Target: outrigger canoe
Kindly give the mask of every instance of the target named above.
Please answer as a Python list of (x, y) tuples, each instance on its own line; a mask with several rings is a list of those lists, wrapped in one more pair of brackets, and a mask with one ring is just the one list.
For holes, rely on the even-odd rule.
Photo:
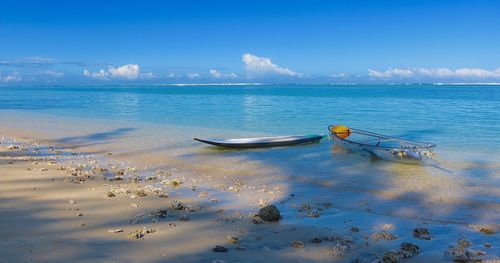
[(351, 128), (341, 125), (332, 125), (327, 127), (330, 133), (330, 137), (338, 144), (344, 148), (357, 152), (369, 153), (371, 155), (386, 160), (404, 163), (420, 163), (433, 157), (432, 149), (436, 146), (435, 144), (404, 139), (357, 129)]
[(220, 139), (210, 140), (206, 139), (194, 138), (193, 139), (200, 142), (212, 145), (221, 147), (234, 148), (260, 148), (267, 147), (288, 146), (311, 143), (318, 142), (327, 135), (298, 135), (296, 136), (285, 136), (271, 137), (249, 138), (225, 139)]

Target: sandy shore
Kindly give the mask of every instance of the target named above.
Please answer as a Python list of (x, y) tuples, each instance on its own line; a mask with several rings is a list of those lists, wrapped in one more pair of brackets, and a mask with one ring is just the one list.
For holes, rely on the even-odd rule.
[[(212, 194), (174, 180), (170, 172), (160, 171), (149, 177), (136, 176), (136, 167), (105, 164), (108, 156), (98, 159), (94, 155), (78, 154), (25, 140), (17, 140), (16, 143), (0, 143), (0, 246), (1, 262), (249, 262), (271, 261), (280, 262), (448, 262), (454, 260), (469, 262), (484, 260), (497, 263), (499, 244), (498, 225), (473, 226), (444, 224), (376, 215), (352, 211), (339, 211), (331, 217), (317, 220), (330, 220), (332, 227), (315, 227), (310, 224), (301, 224), (300, 217), (293, 223), (269, 222), (255, 216), (260, 211), (258, 206), (252, 211), (241, 212), (232, 205), (218, 201)], [(315, 212), (330, 208), (328, 203), (313, 210), (306, 205), (298, 210), (307, 215), (304, 220), (315, 220)], [(158, 190), (157, 184), (169, 185), (169, 192)]]

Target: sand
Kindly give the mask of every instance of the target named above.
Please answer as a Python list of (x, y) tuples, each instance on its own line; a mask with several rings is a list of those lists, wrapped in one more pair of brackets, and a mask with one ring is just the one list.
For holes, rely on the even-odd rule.
[[(206, 192), (187, 183), (177, 184), (171, 172), (160, 172), (148, 179), (135, 176), (135, 167), (105, 164), (112, 156), (71, 152), (70, 147), (59, 150), (32, 140), (17, 139), (13, 144), (3, 142), (0, 146), (0, 262), (259, 262), (271, 260), (277, 262), (377, 262), (393, 260), (408, 262), (448, 262), (454, 259), (467, 260), (485, 259), (493, 262), (499, 251), (498, 225), (477, 226), (421, 221), (417, 219), (372, 214), (368, 212), (335, 210), (328, 204), (306, 206), (297, 209), (297, 214), (284, 222), (263, 222), (255, 225), (258, 204), (249, 212), (247, 207), (241, 211), (233, 204), (217, 201), (214, 191)], [(430, 234), (419, 238), (412, 233), (417, 226), (428, 229)], [(321, 209), (332, 209), (332, 216), (319, 217)], [(313, 219), (323, 226), (327, 220), (332, 227), (315, 227)], [(405, 242), (418, 246), (418, 252), (409, 249)], [(168, 184), (168, 192), (154, 186)], [(279, 209), (281, 203), (275, 202)]]

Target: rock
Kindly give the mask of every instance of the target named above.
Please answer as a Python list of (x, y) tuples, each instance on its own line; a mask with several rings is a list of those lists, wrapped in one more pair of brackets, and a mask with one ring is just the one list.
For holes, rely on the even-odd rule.
[(79, 217), (83, 216), (83, 213), (78, 213), (77, 216), (79, 216)]
[(430, 232), (427, 228), (418, 227), (414, 229), (413, 234), (414, 237), (420, 239), (429, 240), (431, 239)]
[(402, 255), (396, 251), (388, 251), (390, 252), (386, 252), (383, 257), (382, 260), (383, 263), (397, 263), (401, 261), (402, 259)]
[(229, 234), (226, 238), (228, 243), (233, 244), (240, 244), (240, 240), (239, 237), (230, 235)]
[(123, 229), (108, 229), (107, 232), (110, 233), (120, 233), (124, 231)]
[(69, 200), (69, 203), (71, 204), (75, 204), (77, 203), (73, 200)]
[(228, 249), (226, 247), (217, 245), (211, 250), (214, 252), (220, 252), (225, 253), (223, 252), (228, 252)]
[(236, 248), (235, 246), (236, 250), (241, 251), (245, 251), (248, 249), (246, 247), (242, 246), (236, 246)]
[(259, 213), (258, 215), (263, 219), (261, 220), (273, 222), (279, 221), (281, 217), (280, 212), (276, 206), (272, 205), (268, 205), (260, 209)]
[(139, 189), (135, 191), (134, 194), (135, 196), (140, 197), (145, 197), (147, 196), (147, 192), (146, 194), (145, 190), (141, 189)]
[(164, 193), (162, 193), (158, 195), (158, 197), (163, 198), (168, 198), (168, 194)]
[(256, 224), (263, 224), (264, 222), (260, 216), (256, 215), (255, 215), (252, 220), (253, 223)]
[(179, 215), (178, 218), (180, 221), (189, 221), (189, 216), (187, 215)]
[(394, 235), (390, 233), (383, 231), (382, 232), (374, 233), (370, 237), (376, 241), (380, 239), (389, 240), (393, 240), (398, 238)]
[(484, 243), (483, 245), (485, 246), (483, 247), (490, 248), (492, 247), (492, 244), (490, 243)]
[(131, 203), (130, 206), (133, 207), (138, 208), (139, 206), (135, 203)]
[(205, 197), (209, 194), (208, 193), (207, 191), (203, 191), (199, 193), (198, 196), (201, 197)]
[(171, 208), (175, 210), (183, 210), (187, 209), (187, 206), (185, 204), (178, 200), (173, 200), (175, 201), (171, 204)]
[(116, 196), (113, 192), (109, 191), (107, 194), (107, 197), (111, 198), (112, 197), (116, 197)]
[(403, 250), (410, 252), (413, 256), (414, 255), (419, 253), (419, 247), (417, 245), (407, 242), (403, 242), (400, 246), (402, 251)]
[(298, 240), (296, 240), (292, 242), (292, 247), (297, 248), (304, 248), (305, 246), (303, 242)]
[(316, 238), (313, 238), (309, 241), (312, 243), (322, 243), (322, 239), (318, 237), (314, 237)]
[(357, 227), (351, 227), (350, 231), (354, 233), (357, 233), (361, 230)]
[(142, 238), (147, 234), (153, 233), (157, 231), (153, 229), (147, 229), (144, 227), (143, 229), (139, 229), (134, 231), (128, 234), (129, 238), (137, 239)]

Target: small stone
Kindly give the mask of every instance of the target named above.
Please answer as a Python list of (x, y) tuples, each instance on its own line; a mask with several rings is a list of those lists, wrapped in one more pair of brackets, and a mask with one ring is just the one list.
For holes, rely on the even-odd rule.
[(164, 193), (162, 193), (158, 195), (158, 197), (163, 198), (168, 198), (168, 194)]
[(351, 227), (350, 231), (354, 233), (357, 233), (361, 230), (357, 227)]
[(198, 196), (201, 197), (205, 197), (209, 194), (208, 193), (207, 191), (203, 191), (199, 193)]
[(107, 194), (107, 197), (112, 198), (112, 197), (116, 197), (116, 196), (113, 192), (109, 191)]
[(309, 242), (314, 243), (322, 243), (322, 239), (318, 237), (316, 237), (310, 240), (312, 241)]
[(79, 226), (82, 227), (86, 226), (86, 224), (84, 223), (80, 223)]
[(157, 231), (153, 229), (147, 229), (144, 227), (143, 229), (139, 229), (134, 231), (128, 234), (129, 238), (138, 239), (142, 238), (147, 234), (153, 233)]
[(386, 252), (383, 257), (382, 260), (383, 263), (397, 263), (401, 261), (402, 259), (402, 255), (396, 251), (388, 251), (390, 252)]
[(403, 242), (400, 246), (402, 251), (403, 250), (410, 252), (413, 256), (414, 255), (419, 253), (419, 247), (417, 245), (407, 242)]
[(124, 231), (123, 229), (110, 229), (106, 231), (109, 233), (120, 233)]
[(414, 229), (413, 234), (414, 237), (420, 239), (429, 240), (431, 239), (430, 232), (427, 228), (418, 227)]
[(389, 240), (393, 240), (398, 238), (394, 235), (390, 233), (383, 231), (382, 232), (374, 233), (370, 237), (376, 241), (380, 239)]
[(228, 243), (233, 244), (240, 244), (240, 240), (239, 237), (230, 235), (229, 234), (226, 238)]
[(214, 252), (220, 252), (225, 253), (223, 252), (228, 252), (228, 249), (226, 247), (217, 245), (211, 250)]
[(146, 194), (145, 190), (141, 189), (137, 190), (134, 192), (134, 194), (135, 196), (140, 197), (145, 197), (147, 196), (147, 192)]
[(189, 216), (187, 215), (179, 215), (178, 219), (181, 221), (189, 221)]
[(235, 246), (236, 250), (241, 251), (245, 251), (248, 249), (246, 247), (242, 246), (236, 246), (236, 248)]
[(69, 203), (71, 204), (75, 204), (77, 203), (73, 200), (69, 200)]
[(303, 242), (298, 240), (296, 240), (292, 242), (292, 247), (297, 248), (304, 248), (305, 246)]
[(139, 206), (135, 203), (131, 203), (130, 206), (133, 207), (138, 208)]
[(273, 222), (279, 221), (281, 217), (280, 212), (276, 206), (272, 205), (268, 205), (260, 209), (259, 213), (258, 215), (263, 219), (261, 220)]
[(79, 217), (83, 216), (83, 213), (78, 213), (77, 216), (79, 216)]
[(252, 220), (253, 223), (256, 224), (263, 224), (264, 222), (260, 216), (256, 215), (255, 215)]
[(492, 244), (490, 243), (486, 243), (485, 242), (484, 247), (489, 248), (493, 247), (492, 246)]

